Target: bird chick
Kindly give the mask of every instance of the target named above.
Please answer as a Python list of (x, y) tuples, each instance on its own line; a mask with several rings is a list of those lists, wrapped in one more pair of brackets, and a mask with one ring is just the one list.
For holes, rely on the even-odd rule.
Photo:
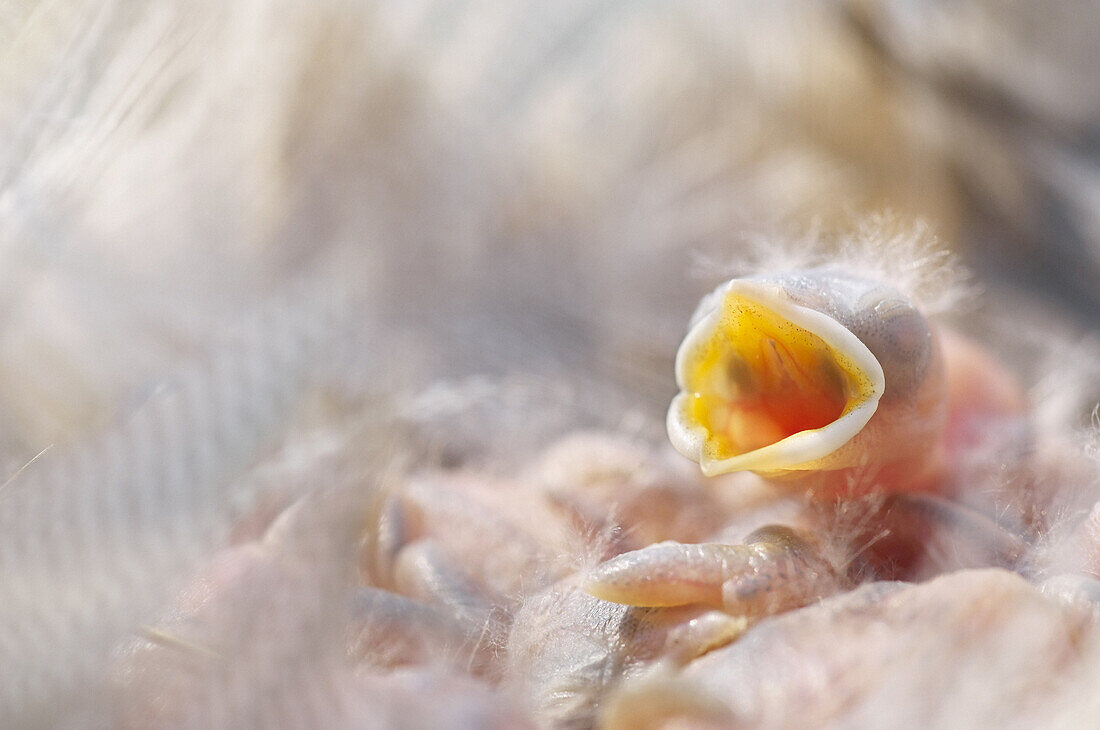
[[(680, 390), (669, 410), (667, 422), (670, 439), (680, 453), (698, 462), (706, 476), (748, 470), (770, 479), (812, 488), (816, 497), (877, 492), (941, 491), (948, 468), (944, 436), (969, 412), (1010, 412), (1023, 406), (1010, 387), (975, 391), (958, 383), (988, 382), (991, 376), (974, 372), (997, 367), (958, 336), (941, 337), (937, 329), (903, 293), (893, 287), (831, 267), (732, 280), (702, 300), (676, 358), (676, 377)], [(994, 371), (993, 382), (1010, 379)]]
[[(1020, 419), (1025, 405), (1020, 386), (978, 347), (955, 333), (940, 331), (909, 298), (893, 287), (833, 267), (731, 280), (703, 299), (676, 357), (676, 376), (680, 388), (666, 418), (671, 442), (680, 453), (698, 462), (707, 476), (748, 470), (780, 486), (804, 490), (809, 497), (799, 524), (764, 526), (737, 544), (664, 542), (613, 557), (587, 574), (583, 589), (597, 598), (638, 607), (704, 605), (749, 622), (807, 605), (869, 579), (907, 579), (952, 569), (993, 564), (1009, 567), (1024, 553), (1021, 541), (958, 497), (966, 482), (967, 444), (989, 419)], [(719, 621), (715, 631), (694, 632), (682, 654), (703, 653), (736, 637)]]

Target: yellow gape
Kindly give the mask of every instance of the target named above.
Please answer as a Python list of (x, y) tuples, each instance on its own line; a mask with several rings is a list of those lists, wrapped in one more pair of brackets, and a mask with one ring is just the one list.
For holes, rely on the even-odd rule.
[(883, 371), (877, 360), (858, 338), (826, 314), (792, 303), (775, 284), (736, 279), (714, 295), (718, 304), (691, 329), (677, 355), (677, 380), (682, 390), (670, 407), (668, 426), (671, 439), (678, 450), (699, 462), (706, 475), (742, 470), (770, 473), (835, 468), (836, 452), (864, 427), (875, 411), (884, 389)]
[(768, 309), (736, 294), (729, 294), (723, 308), (725, 312), (713, 337), (689, 357), (684, 386), (693, 396), (690, 400), (691, 415), (709, 434), (705, 447), (711, 459), (722, 460), (767, 446), (799, 432), (825, 428), (870, 394), (871, 384), (850, 359), (807, 330), (781, 318)]

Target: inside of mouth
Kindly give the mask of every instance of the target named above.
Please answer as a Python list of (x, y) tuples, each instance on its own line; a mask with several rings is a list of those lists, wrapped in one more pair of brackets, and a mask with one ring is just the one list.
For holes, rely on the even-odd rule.
[(706, 449), (711, 460), (727, 459), (774, 444), (798, 433), (824, 428), (841, 417), (858, 403), (859, 383), (865, 379), (851, 361), (813, 333), (776, 314), (767, 307), (731, 292), (722, 309), (723, 315), (715, 333), (688, 363), (686, 383), (692, 395), (689, 406), (691, 419), (707, 430)]

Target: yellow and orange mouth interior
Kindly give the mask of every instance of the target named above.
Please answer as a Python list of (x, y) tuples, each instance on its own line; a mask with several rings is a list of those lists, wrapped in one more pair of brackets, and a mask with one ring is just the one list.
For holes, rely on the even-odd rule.
[(870, 388), (868, 377), (848, 358), (813, 333), (785, 319), (764, 306), (731, 292), (723, 306), (723, 314), (713, 334), (684, 361), (683, 384), (689, 396), (684, 415), (706, 431), (704, 453), (711, 460), (724, 460), (774, 444), (797, 433), (824, 428), (848, 412)]

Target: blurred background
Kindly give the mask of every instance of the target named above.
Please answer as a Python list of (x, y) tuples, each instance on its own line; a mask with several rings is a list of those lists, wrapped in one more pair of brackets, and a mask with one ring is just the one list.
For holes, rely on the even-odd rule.
[(622, 383), (638, 403), (662, 404), (669, 391), (668, 362), (697, 297), (731, 272), (757, 266), (761, 248), (797, 250), (809, 239), (848, 235), (870, 214), (889, 213), (903, 229), (922, 221), (941, 247), (957, 252), (980, 283), (1010, 302), (1022, 297), (1085, 329), (1096, 327), (1100, 249), (1096, 131), (1100, 91), (1091, 78), (1099, 60), (1087, 3), (1060, 2), (1050, 7), (992, 0), (968, 2), (682, 3), (561, 2), (551, 6), (479, 2), (157, 3), (6, 2), (0, 22), (2, 309), (0, 442), (9, 466), (53, 443), (125, 413), (158, 386), (167, 364), (207, 350), (234, 319), (294, 285), (325, 298), (336, 288), (351, 296), (343, 318), (351, 324), (343, 385), (420, 388), (437, 378), (544, 374)]
[[(0, 609), (0, 655), (24, 658), (0, 669), (0, 698), (30, 725), (84, 712), (118, 640), (159, 605), (196, 561), (274, 490), (279, 504), (335, 480), (369, 482), (396, 454), (415, 462), (519, 464), (550, 437), (583, 426), (615, 428), (661, 443), (675, 350), (698, 298), (728, 276), (766, 266), (821, 262), (852, 242), (926, 289), (934, 312), (982, 338), (1042, 393), (1050, 424), (1085, 426), (1100, 392), (1095, 338), (1100, 314), (1100, 48), (1096, 41), (1100, 8), (1083, 0), (1036, 4), (1017, 0), (639, 1), (482, 2), (477, 0), (164, 1), (1, 0), (0, 5), (0, 465), (12, 481), (0, 490), (0, 560), (12, 599)], [(334, 468), (318, 456), (349, 449), (361, 457)]]

